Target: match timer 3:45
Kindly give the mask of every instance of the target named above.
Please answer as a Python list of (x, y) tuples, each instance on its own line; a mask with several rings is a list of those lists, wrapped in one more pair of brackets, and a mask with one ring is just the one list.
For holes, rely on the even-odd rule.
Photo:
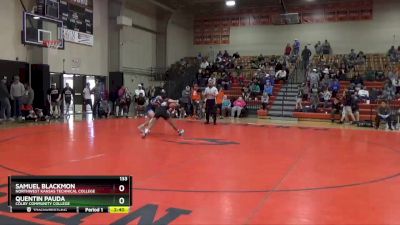
[(9, 185), (8, 202), (11, 212), (26, 212), (39, 213), (52, 212), (50, 213), (61, 212), (110, 213), (127, 213), (132, 205), (132, 176), (36, 176), (9, 176)]

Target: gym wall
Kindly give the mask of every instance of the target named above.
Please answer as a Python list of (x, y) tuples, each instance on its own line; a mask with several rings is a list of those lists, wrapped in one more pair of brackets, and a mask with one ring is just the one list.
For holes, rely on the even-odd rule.
[(231, 52), (238, 51), (242, 55), (258, 55), (261, 53), (266, 55), (279, 54), (283, 54), (284, 48), (288, 42), (292, 43), (296, 38), (302, 41), (302, 49), (306, 43), (312, 44), (312, 49), (314, 52), (314, 44), (319, 40), (323, 41), (328, 38), (335, 54), (349, 53), (351, 48), (358, 50), (362, 50), (367, 53), (382, 53), (387, 51), (391, 45), (400, 45), (400, 27), (397, 22), (400, 21), (400, 1), (396, 0), (380, 1), (378, 0), (374, 2), (374, 16), (373, 20), (367, 21), (328, 23), (279, 26), (258, 26), (236, 27), (231, 28), (230, 45), (206, 45), (194, 46), (195, 52), (201, 52), (204, 54), (215, 55), (220, 50), (227, 50)]
[(167, 29), (167, 65), (171, 65), (179, 60), (184, 57), (196, 55), (193, 48), (193, 16), (186, 14), (178, 12), (173, 15), (172, 16), (169, 21)]
[[(59, 50), (54, 54), (50, 53), (47, 49), (29, 46), (24, 46), (21, 42), (22, 19), (23, 9), (19, 0), (0, 0), (0, 27), (2, 27), (2, 31), (0, 34), (0, 59), (10, 60), (14, 60), (18, 57), (20, 61), (24, 61), (30, 63), (38, 63), (49, 64), (51, 72), (63, 72), (63, 59), (65, 59), (65, 71), (68, 73), (74, 73), (98, 75), (108, 75), (108, 0), (94, 0), (94, 46), (92, 47), (66, 42), (66, 46), (65, 50)], [(80, 59), (80, 65), (79, 71), (73, 71), (71, 65), (73, 59)], [(29, 11), (30, 11), (36, 0), (22, 0)]]

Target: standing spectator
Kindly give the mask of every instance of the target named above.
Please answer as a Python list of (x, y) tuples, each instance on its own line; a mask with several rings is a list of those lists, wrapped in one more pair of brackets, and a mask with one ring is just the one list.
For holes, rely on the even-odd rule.
[(317, 55), (319, 56), (322, 55), (322, 48), (321, 41), (318, 41), (316, 45), (314, 46), (316, 54)]
[(216, 97), (216, 102), (218, 111), (219, 111), (220, 116), (221, 120), (223, 116), (222, 103), (223, 105), (223, 100), (224, 96), (226, 96), (224, 92), (222, 87), (220, 87), (218, 93)]
[(195, 84), (193, 88), (191, 93), (191, 97), (193, 109), (193, 117), (196, 119), (199, 113), (201, 97), (201, 92), (197, 84)]
[(56, 87), (56, 83), (54, 83), (50, 86), (52, 87), (47, 91), (47, 96), (48, 102), (50, 106), (50, 115), (57, 119), (58, 118), (60, 117), (60, 107), (61, 95), (61, 91)]
[(237, 113), (237, 118), (240, 118), (241, 113), (245, 106), (246, 106), (246, 102), (244, 101), (242, 97), (240, 97), (233, 103), (233, 107), (231, 111), (231, 117), (235, 117), (236, 111)]
[(205, 90), (206, 104), (206, 120), (205, 124), (209, 124), (210, 114), (213, 118), (213, 120), (215, 126), (217, 121), (216, 108), (216, 96), (218, 95), (218, 91), (217, 89), (211, 81), (210, 83), (209, 81), (208, 86)]
[(354, 62), (356, 60), (357, 56), (357, 55), (354, 50), (355, 49), (351, 49), (351, 51), (349, 55), (348, 54), (348, 59), (350, 62)]
[(298, 53), (299, 55), (301, 45), (299, 40), (297, 39), (294, 40), (293, 49), (293, 54), (294, 56), (298, 56)]
[(302, 54), (303, 66), (304, 70), (307, 70), (309, 63), (310, 58), (312, 54), (310, 50), (309, 50), (307, 46), (305, 46), (303, 52), (302, 50)]
[(91, 91), (91, 92), (94, 96), (93, 112), (93, 116), (94, 118), (98, 116), (98, 111), (102, 97), (101, 89), (101, 85), (99, 81), (100, 80), (96, 80), (95, 82), (95, 86)]
[(190, 115), (191, 96), (191, 90), (190, 86), (186, 86), (184, 90), (182, 92), (180, 100), (181, 108), (182, 106), (184, 110), (187, 115)]
[(345, 119), (348, 120), (350, 115), (351, 121), (355, 121), (355, 118), (352, 109), (353, 97), (351, 91), (346, 91), (344, 94), (344, 106), (341, 121), (340, 119), (340, 123), (343, 123)]
[(74, 93), (74, 91), (69, 85), (69, 83), (66, 83), (66, 87), (64, 89), (63, 88), (62, 95), (64, 98), (65, 103), (66, 107), (65, 106), (65, 111), (67, 115), (69, 114), (69, 110)]
[(329, 40), (325, 40), (325, 41), (322, 45), (322, 51), (323, 55), (330, 55), (332, 52), (331, 46), (329, 42), (327, 41)]
[(388, 124), (390, 130), (393, 130), (392, 126), (391, 115), (391, 110), (389, 106), (388, 106), (386, 101), (382, 101), (380, 105), (377, 110), (377, 114), (375, 118), (375, 128), (378, 129), (380, 124), (380, 121), (383, 120)]
[(289, 42), (286, 46), (284, 53), (285, 56), (289, 57), (291, 55), (292, 49), (290, 44)]
[(140, 93), (137, 99), (136, 112), (136, 119), (137, 117), (141, 117), (145, 116), (145, 108), (146, 100), (145, 96), (141, 93)]
[(9, 93), (9, 92), (6, 85), (7, 79), (7, 78), (8, 77), (4, 76), (1, 81), (0, 86), (0, 105), (1, 109), (0, 114), (0, 120), (4, 119), (5, 120), (13, 120), (11, 117), (11, 107), (9, 99), (11, 96)]
[(31, 84), (26, 83), (24, 84), (25, 88), (25, 92), (24, 95), (21, 100), (22, 102), (22, 106), (23, 110), (24, 110), (28, 111), (33, 110), (34, 92), (30, 85)]
[(393, 45), (389, 50), (387, 55), (389, 56), (391, 62), (397, 62), (398, 60), (398, 52)]
[(155, 85), (151, 85), (149, 88), (148, 93), (147, 91), (147, 96), (149, 99), (153, 99), (156, 95), (156, 90), (154, 86)]
[(311, 107), (313, 112), (317, 112), (318, 106), (320, 101), (319, 100), (319, 93), (318, 88), (315, 84), (314, 87), (313, 85), (310, 91), (311, 93), (310, 92)]
[(356, 94), (355, 94), (352, 99), (352, 106), (351, 104), (352, 111), (354, 115), (355, 119), (355, 122), (356, 124), (359, 123), (360, 118), (360, 114), (359, 110), (360, 112), (359, 103), (359, 99)]
[(86, 109), (87, 105), (89, 105), (92, 112), (93, 114), (93, 106), (92, 102), (91, 95), (90, 83), (88, 82), (86, 85), (86, 86), (83, 91), (84, 98), (83, 105), (83, 112), (86, 113), (87, 107)]
[(332, 102), (331, 119), (332, 123), (336, 122), (335, 121), (335, 115), (337, 114), (341, 115), (342, 114), (343, 104), (337, 99), (339, 98), (334, 97), (332, 98)]
[[(122, 86), (119, 90), (118, 92), (119, 100), (119, 111), (117, 116), (126, 116), (127, 119), (128, 117), (129, 109), (131, 101), (131, 95), (126, 87)], [(138, 96), (136, 100), (138, 100), (138, 99), (141, 93), (144, 96), (143, 92), (139, 91), (138, 94)]]
[(14, 76), (14, 81), (11, 85), (10, 91), (11, 99), (12, 101), (13, 99), (13, 114), (15, 118), (17, 118), (21, 117), (21, 107), (22, 103), (21, 102), (21, 98), (24, 94), (25, 93), (25, 89), (24, 85), (20, 82), (20, 80), (19, 76)]

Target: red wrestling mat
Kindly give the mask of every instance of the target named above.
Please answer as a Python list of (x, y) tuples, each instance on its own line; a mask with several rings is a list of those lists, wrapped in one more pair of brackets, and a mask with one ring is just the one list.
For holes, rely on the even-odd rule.
[[(0, 224), (214, 224), (397, 224), (400, 220), (400, 134), (372, 131), (287, 127), (282, 126), (206, 125), (195, 122), (177, 122), (186, 132), (185, 137), (179, 137), (161, 119), (151, 134), (145, 139), (141, 138), (136, 127), (143, 121), (122, 119), (9, 129), (0, 131)], [(7, 199), (7, 175), (133, 175), (133, 206), (129, 214), (8, 214)]]

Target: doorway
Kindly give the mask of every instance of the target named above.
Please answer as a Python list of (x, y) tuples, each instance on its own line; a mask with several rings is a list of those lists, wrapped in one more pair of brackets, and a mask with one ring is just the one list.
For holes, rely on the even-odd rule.
[[(63, 74), (63, 87), (66, 87), (67, 82), (68, 83), (70, 87), (74, 90), (74, 75), (72, 74)], [(64, 113), (65, 114), (74, 114), (75, 108), (75, 98), (72, 98), (70, 107), (67, 109), (65, 106)], [(67, 106), (66, 105), (66, 104), (64, 100), (63, 105)]]
[[(90, 84), (90, 88), (91, 90), (95, 87), (96, 81), (95, 76), (86, 76), (86, 83), (89, 83)], [(92, 111), (91, 110), (91, 109), (89, 105), (84, 106), (86, 107), (86, 112)], [(92, 92), (91, 97), (92, 103), (94, 103), (94, 96)]]

